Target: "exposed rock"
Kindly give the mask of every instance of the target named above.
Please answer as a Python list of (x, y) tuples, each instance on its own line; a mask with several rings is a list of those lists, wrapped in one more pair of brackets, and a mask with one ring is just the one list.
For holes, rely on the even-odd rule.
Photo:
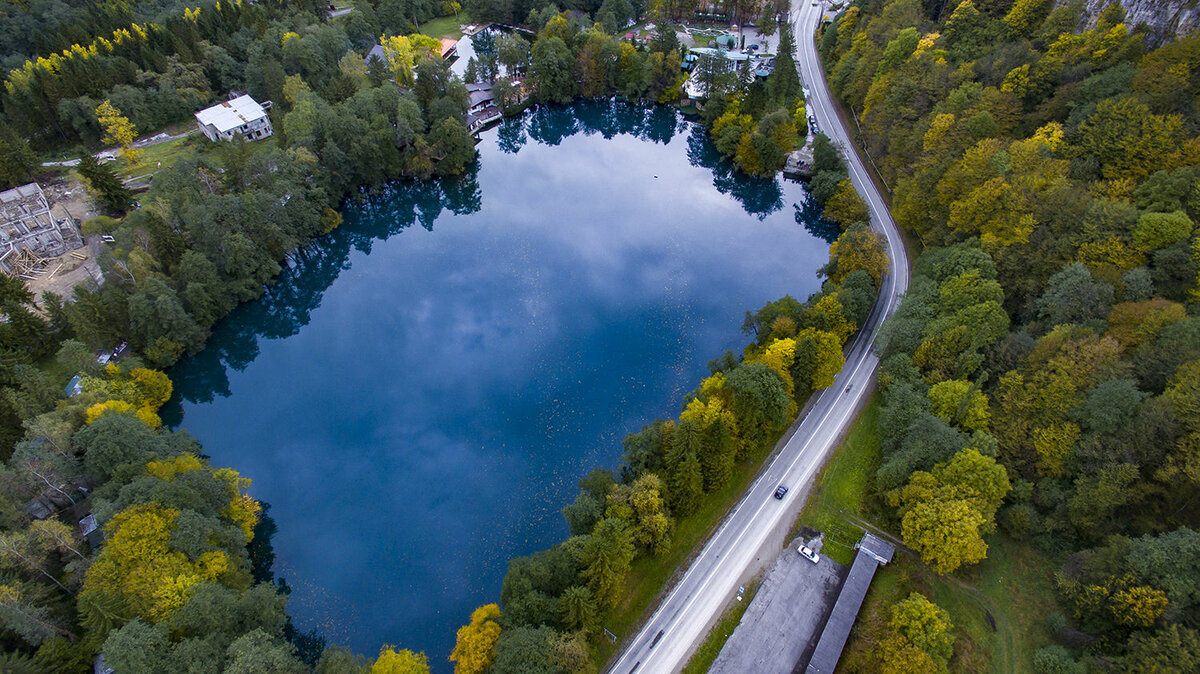
[[(1200, 4), (1195, 0), (1118, 0), (1126, 14), (1125, 24), (1132, 29), (1142, 24), (1146, 27), (1150, 46), (1157, 47), (1168, 41), (1196, 31), (1200, 26)], [(1094, 27), (1098, 18), (1105, 8), (1110, 4), (1110, 0), (1085, 0), (1084, 20), (1086, 29)], [(1056, 0), (1056, 6), (1066, 5), (1069, 0)]]

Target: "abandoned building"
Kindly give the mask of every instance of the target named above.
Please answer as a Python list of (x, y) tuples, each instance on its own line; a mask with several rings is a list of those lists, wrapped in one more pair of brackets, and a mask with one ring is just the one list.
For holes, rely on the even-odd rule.
[(198, 127), (211, 141), (232, 139), (236, 135), (242, 135), (247, 141), (251, 141), (269, 137), (274, 133), (268, 111), (272, 104), (268, 101), (260, 104), (248, 95), (242, 95), (195, 113)]
[(83, 245), (78, 228), (70, 219), (55, 220), (44, 192), (36, 182), (18, 187), (0, 192), (0, 271), (9, 275), (28, 279), (40, 269), (43, 259), (62, 255)]

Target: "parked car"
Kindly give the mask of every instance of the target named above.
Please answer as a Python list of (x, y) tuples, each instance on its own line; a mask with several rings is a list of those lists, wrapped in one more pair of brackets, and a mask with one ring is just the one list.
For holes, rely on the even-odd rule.
[(776, 499), (782, 499), (787, 492), (789, 488), (783, 485), (780, 485), (773, 494)]
[(820, 556), (807, 546), (802, 545), (798, 547), (799, 554), (814, 563), (818, 563), (820, 559)]

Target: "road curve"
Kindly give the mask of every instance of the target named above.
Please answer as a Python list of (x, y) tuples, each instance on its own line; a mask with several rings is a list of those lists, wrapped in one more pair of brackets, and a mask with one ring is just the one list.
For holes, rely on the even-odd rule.
[[(794, 518), (800, 507), (801, 486), (807, 484), (822, 466), (853, 419), (879, 362), (870, 347), (884, 318), (892, 313), (909, 284), (909, 265), (903, 241), (883, 199), (855, 150), (832, 102), (812, 37), (824, 10), (806, 0), (795, 0), (793, 12), (799, 44), (798, 64), (809, 91), (806, 107), (835, 145), (843, 149), (852, 182), (870, 210), (872, 227), (885, 236), (891, 265), (879, 297), (862, 330), (849, 346), (844, 367), (832, 386), (821, 391), (801, 425), (757, 479), (714, 534), (640, 631), (625, 643), (621, 654), (606, 671), (614, 674), (675, 672), (686, 664), (684, 658), (736, 592), (739, 581), (770, 533), (785, 519)], [(771, 496), (780, 483), (791, 489), (781, 502)]]

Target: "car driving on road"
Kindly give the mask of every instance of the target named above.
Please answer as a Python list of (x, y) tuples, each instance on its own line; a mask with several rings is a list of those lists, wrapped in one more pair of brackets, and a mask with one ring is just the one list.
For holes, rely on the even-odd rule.
[(787, 492), (789, 488), (783, 485), (781, 485), (774, 491), (774, 497), (777, 499), (782, 499)]

